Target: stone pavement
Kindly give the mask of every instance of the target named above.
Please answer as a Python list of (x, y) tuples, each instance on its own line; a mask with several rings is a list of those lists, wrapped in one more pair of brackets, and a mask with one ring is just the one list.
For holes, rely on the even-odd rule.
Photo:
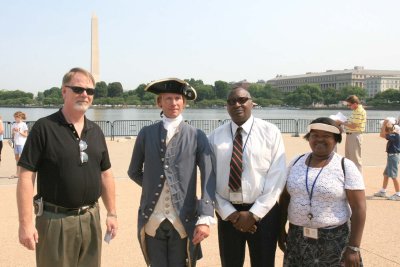
[[(102, 266), (140, 266), (145, 266), (136, 235), (136, 227), (137, 211), (140, 195), (140, 189), (136, 184), (129, 180), (126, 173), (129, 163), (134, 142), (134, 139), (118, 139), (114, 141), (107, 141), (113, 166), (113, 171), (116, 178), (117, 205), (119, 224), (119, 231), (117, 236), (109, 245), (103, 242)], [(361, 246), (361, 252), (366, 266), (400, 266), (400, 247), (399, 243), (400, 235), (399, 219), (400, 215), (400, 201), (391, 201), (368, 197), (367, 204), (367, 219)], [(17, 179), (8, 179), (15, 171), (15, 161), (10, 147), (5, 143), (2, 155), (2, 160), (0, 168), (0, 238), (2, 242), (0, 246), (0, 266), (35, 266), (35, 255), (33, 251), (28, 251), (18, 243), (18, 219), (15, 192)], [(381, 187), (382, 177), (382, 172), (386, 162), (385, 141), (376, 134), (365, 134), (363, 144), (363, 154), (364, 174), (366, 186), (366, 195), (370, 196)], [(202, 242), (204, 258), (199, 261), (197, 266), (202, 267), (220, 266), (216, 226), (212, 226), (210, 237)], [(287, 153), (287, 161), (298, 155), (309, 151), (308, 143), (300, 137), (293, 137), (289, 135), (283, 135)], [(276, 259), (276, 266), (281, 266), (283, 256), (278, 247)], [(337, 149), (340, 154), (344, 154), (344, 139)], [(100, 200), (102, 208), (101, 212), (104, 226), (105, 211)], [(393, 185), (389, 182), (389, 194), (394, 193)], [(244, 266), (250, 266), (248, 255)]]

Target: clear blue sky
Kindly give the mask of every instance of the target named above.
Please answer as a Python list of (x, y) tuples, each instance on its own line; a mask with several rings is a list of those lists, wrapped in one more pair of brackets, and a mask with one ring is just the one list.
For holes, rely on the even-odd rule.
[(60, 85), (63, 74), (73, 67), (78, 66), (90, 69), (90, 39), (91, 17), (93, 12), (99, 17), (100, 63), (100, 79), (108, 83), (120, 80), (125, 90), (135, 89), (139, 84), (166, 77), (190, 78), (201, 79), (206, 83), (213, 84), (215, 80), (234, 81), (246, 79), (252, 83), (260, 79), (268, 80), (279, 74), (290, 75), (324, 71), (328, 69), (348, 69), (358, 65), (371, 69), (400, 69), (400, 0), (337, 0), (333, 1), (313, 0), (286, 0), (281, 1), (259, 0), (105, 0), (40, 0), (36, 1), (16, 0), (0, 0), (0, 89), (14, 90), (19, 89), (36, 93)]

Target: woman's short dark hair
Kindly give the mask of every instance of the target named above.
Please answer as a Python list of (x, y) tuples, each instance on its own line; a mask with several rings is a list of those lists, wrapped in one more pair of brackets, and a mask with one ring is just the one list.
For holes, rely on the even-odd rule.
[[(318, 118), (313, 120), (310, 124), (319, 123), (321, 123), (333, 126), (338, 128), (340, 132), (342, 132), (340, 128), (338, 126), (335, 121), (330, 118), (326, 117), (320, 117)], [(333, 133), (335, 141), (338, 143), (341, 143), (342, 139), (342, 135), (339, 133), (340, 134)], [(311, 132), (310, 130), (304, 137), (305, 140), (309, 141), (310, 133)]]

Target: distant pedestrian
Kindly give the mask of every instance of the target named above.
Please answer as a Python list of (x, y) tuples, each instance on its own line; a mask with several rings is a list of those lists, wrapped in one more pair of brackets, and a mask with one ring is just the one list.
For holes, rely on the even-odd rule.
[[(16, 162), (18, 165), (18, 162), (22, 153), (28, 134), (28, 127), (24, 120), (26, 120), (26, 115), (24, 112), (18, 111), (14, 113), (14, 120), (15, 120), (11, 127), (11, 131), (12, 137), (14, 144), (14, 153)], [(16, 170), (16, 174), (11, 176), (11, 178), (17, 178), (19, 177), (20, 167), (17, 166)]]
[(356, 165), (361, 174), (362, 172), (362, 134), (365, 130), (367, 115), (365, 110), (360, 102), (359, 98), (355, 95), (351, 95), (346, 98), (347, 106), (349, 108), (353, 111), (351, 115), (347, 121), (340, 124), (345, 126), (346, 135), (345, 150), (345, 157), (353, 161)]
[(399, 134), (400, 130), (400, 126), (392, 124), (387, 118), (383, 122), (380, 133), (380, 137), (385, 138), (387, 141), (386, 149), (387, 155), (387, 163), (385, 169), (383, 173), (383, 184), (381, 190), (374, 194), (375, 197), (387, 197), (386, 192), (388, 184), (389, 178), (392, 179), (396, 193), (388, 198), (390, 200), (395, 200), (400, 201), (400, 188), (399, 183), (397, 178), (398, 174), (398, 166), (400, 158), (400, 136)]

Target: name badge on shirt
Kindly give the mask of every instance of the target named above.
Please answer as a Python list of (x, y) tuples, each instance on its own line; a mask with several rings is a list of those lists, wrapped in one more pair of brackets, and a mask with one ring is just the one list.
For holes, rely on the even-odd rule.
[(241, 189), (237, 190), (239, 191), (231, 191), (229, 192), (229, 196), (230, 202), (232, 202), (234, 204), (242, 204), (243, 202), (243, 198)]
[(303, 233), (304, 237), (306, 237), (314, 239), (318, 239), (318, 229), (311, 228), (305, 227), (303, 227)]

